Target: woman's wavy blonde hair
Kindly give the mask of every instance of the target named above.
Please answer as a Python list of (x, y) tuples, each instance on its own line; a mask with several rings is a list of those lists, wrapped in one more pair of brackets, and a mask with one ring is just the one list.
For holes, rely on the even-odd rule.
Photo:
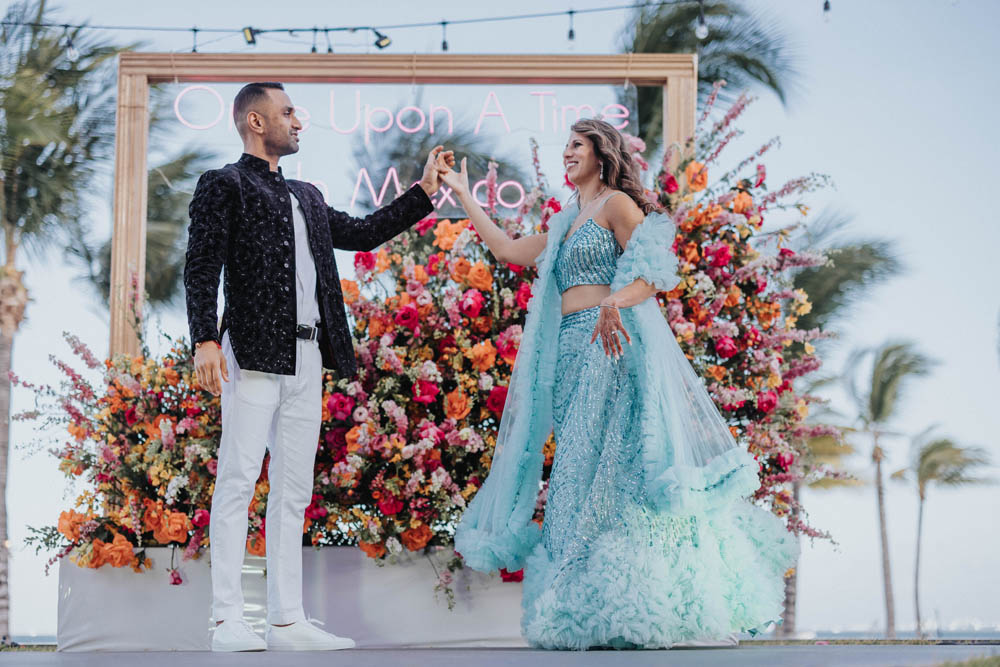
[(571, 131), (587, 137), (592, 141), (595, 155), (603, 169), (602, 181), (610, 187), (620, 190), (628, 195), (647, 216), (657, 207), (647, 198), (639, 177), (637, 166), (627, 143), (621, 133), (606, 121), (595, 119), (581, 119), (571, 126)]

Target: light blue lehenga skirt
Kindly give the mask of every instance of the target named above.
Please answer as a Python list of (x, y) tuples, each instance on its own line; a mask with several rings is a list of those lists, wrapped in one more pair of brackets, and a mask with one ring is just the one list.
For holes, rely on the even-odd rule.
[(794, 563), (799, 546), (776, 517), (744, 500), (692, 516), (676, 516), (654, 508), (646, 498), (636, 416), (638, 384), (629, 344), (621, 361), (607, 358), (600, 342), (590, 343), (600, 308), (593, 308), (564, 316), (560, 325), (553, 411), (556, 452), (548, 488), (542, 538), (525, 562), (522, 633), (533, 646), (576, 650), (596, 646), (657, 648), (692, 640), (721, 639), (733, 632), (760, 630), (781, 618), (784, 573)]

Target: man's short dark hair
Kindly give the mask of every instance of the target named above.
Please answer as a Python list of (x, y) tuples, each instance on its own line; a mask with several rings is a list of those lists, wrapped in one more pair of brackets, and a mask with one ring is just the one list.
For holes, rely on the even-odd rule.
[(267, 89), (271, 89), (284, 90), (283, 84), (279, 82), (254, 82), (246, 85), (238, 92), (234, 100), (233, 108), (234, 122), (238, 130), (242, 133), (242, 128), (245, 121), (246, 115), (253, 105), (267, 97)]

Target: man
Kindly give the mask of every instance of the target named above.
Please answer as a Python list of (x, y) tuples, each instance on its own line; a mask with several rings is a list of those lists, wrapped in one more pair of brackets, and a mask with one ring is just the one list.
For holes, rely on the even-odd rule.
[[(280, 650), (329, 650), (354, 647), (354, 641), (327, 633), (307, 622), (302, 605), (302, 539), (305, 509), (311, 500), (314, 460), (320, 431), (323, 366), (335, 370), (342, 378), (355, 375), (356, 365), (333, 249), (372, 250), (433, 211), (430, 199), (440, 185), (439, 174), (455, 162), (452, 154), (437, 146), (428, 155), (421, 181), (390, 204), (362, 219), (329, 208), (312, 184), (284, 178), (277, 161), (298, 151), (301, 124), (281, 83), (249, 83), (235, 96), (234, 120), (245, 147), (240, 161), (201, 175), (189, 211), (191, 220), (184, 277), (188, 317), (199, 385), (222, 398), (222, 433), (210, 524), (214, 630), (213, 651)], [(247, 513), (266, 448), (271, 451), (266, 523), (268, 629), (265, 642), (244, 622), (241, 578), (248, 528)], [(220, 329), (217, 325), (218, 282), (223, 265), (225, 305)]]

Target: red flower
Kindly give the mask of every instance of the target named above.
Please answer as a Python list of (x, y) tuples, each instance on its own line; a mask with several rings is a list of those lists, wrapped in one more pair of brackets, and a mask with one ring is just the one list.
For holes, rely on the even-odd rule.
[(532, 295), (531, 286), (528, 282), (522, 282), (515, 295), (515, 300), (517, 304), (522, 310), (526, 310)]
[(781, 248), (779, 251), (779, 257), (790, 257), (795, 255), (794, 251), (788, 248)]
[(672, 194), (676, 192), (679, 188), (677, 181), (673, 174), (667, 173), (663, 179), (663, 186), (665, 190), (668, 194)]
[(524, 572), (523, 568), (515, 572), (510, 572), (506, 569), (500, 569), (499, 571), (502, 582), (522, 582), (524, 577)]
[(419, 313), (416, 307), (412, 304), (408, 304), (396, 312), (394, 317), (396, 324), (409, 329), (414, 332), (419, 325)]
[(474, 318), (478, 317), (482, 309), (484, 303), (484, 299), (480, 291), (474, 288), (466, 291), (461, 298), (459, 306), (460, 312), (464, 315), (470, 318)]
[(723, 336), (715, 341), (715, 349), (720, 358), (726, 359), (731, 357), (738, 353), (738, 348), (734, 341), (729, 336)]
[(418, 380), (413, 387), (413, 400), (418, 403), (429, 404), (434, 402), (435, 398), (439, 391), (439, 387), (435, 383), (425, 380)]
[(312, 497), (312, 501), (305, 511), (305, 517), (311, 519), (317, 519), (324, 518), (327, 514), (326, 508), (321, 505), (323, 499), (321, 495), (315, 493)]
[(764, 392), (759, 393), (757, 397), (757, 406), (759, 410), (765, 413), (769, 413), (777, 406), (778, 398), (777, 394), (773, 391), (769, 390)]
[(132, 426), (138, 421), (138, 417), (135, 410), (134, 406), (131, 406), (126, 410), (125, 415), (126, 421), (128, 426)]
[(568, 177), (568, 173), (564, 175), (564, 185), (568, 187), (572, 190), (575, 190), (576, 188), (575, 184), (574, 184), (570, 181)]
[(169, 570), (170, 574), (170, 585), (180, 585), (184, 582), (177, 568)]
[(776, 457), (778, 465), (783, 469), (787, 471), (794, 462), (796, 457), (792, 454), (787, 452), (781, 452)]
[(498, 415), (502, 415), (507, 395), (508, 389), (506, 386), (498, 386), (493, 387), (486, 401), (486, 407)]
[(376, 265), (376, 255), (370, 252), (356, 252), (354, 259), (355, 271), (364, 272), (372, 271)]
[(331, 395), (327, 402), (327, 407), (332, 417), (338, 420), (347, 420), (350, 416), (355, 404), (354, 399), (339, 392)]
[(756, 280), (757, 284), (756, 293), (758, 294), (762, 292), (767, 288), (768, 282), (765, 277), (761, 276), (757, 276)]
[(510, 270), (517, 275), (519, 275), (523, 272), (525, 267), (509, 263), (507, 265)]
[(381, 513), (386, 516), (392, 516), (403, 510), (405, 506), (404, 502), (400, 499), (393, 495), (388, 493), (384, 493), (378, 502), (378, 507)]
[(548, 208), (554, 213), (561, 212), (562, 208), (560, 203), (555, 197), (551, 197), (544, 203), (543, 208)]
[(196, 527), (203, 527), (209, 525), (210, 521), (210, 512), (204, 509), (197, 509), (192, 519), (192, 524)]
[(436, 225), (437, 219), (435, 215), (430, 215), (419, 221), (416, 225), (416, 231), (422, 236)]
[(762, 336), (760, 332), (756, 327), (751, 325), (745, 334), (745, 338), (747, 345), (752, 346), (759, 344), (762, 340)]
[(720, 267), (727, 265), (732, 258), (732, 251), (729, 245), (721, 241), (706, 247), (706, 255), (711, 256), (711, 266)]

